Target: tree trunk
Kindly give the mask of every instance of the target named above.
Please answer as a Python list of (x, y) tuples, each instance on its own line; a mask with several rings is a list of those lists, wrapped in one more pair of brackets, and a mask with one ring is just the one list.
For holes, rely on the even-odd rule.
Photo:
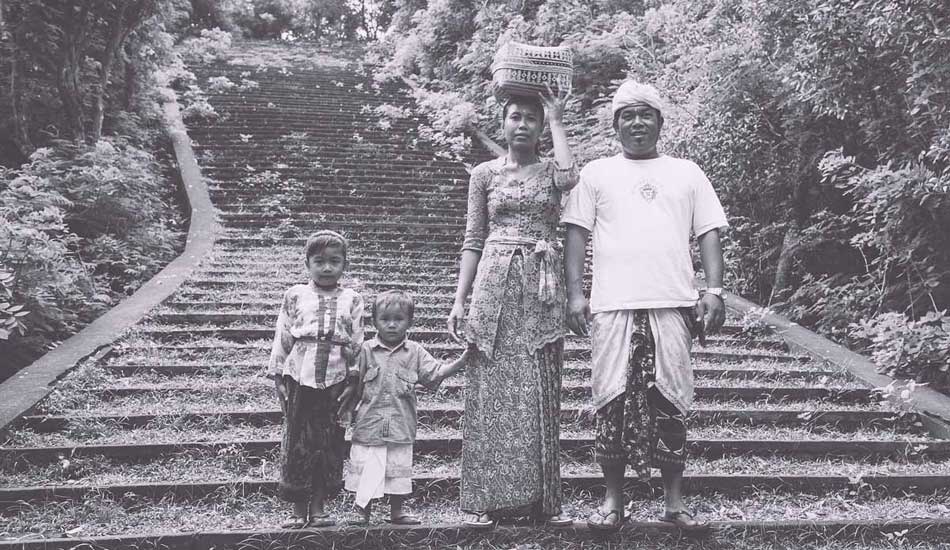
[(793, 220), (789, 224), (784, 237), (775, 272), (769, 304), (777, 298), (781, 300), (783, 294), (790, 286), (791, 277), (795, 259), (798, 251), (801, 245), (801, 233), (799, 223)]
[[(104, 115), (105, 97), (108, 90), (109, 79), (114, 62), (122, 43), (127, 35), (125, 21), (125, 16), (129, 6), (127, 2), (120, 2), (110, 24), (109, 33), (100, 64), (99, 84), (95, 92), (93, 109), (92, 142), (96, 142), (101, 138)], [(130, 22), (129, 27), (135, 24)]]
[(61, 47), (61, 56), (57, 70), (57, 86), (65, 113), (66, 125), (74, 140), (80, 143), (86, 140), (86, 123), (83, 109), (82, 86), (82, 65), (85, 58), (86, 37), (89, 11), (87, 4), (82, 4), (78, 16), (72, 17), (67, 14), (67, 20), (63, 22), (63, 33)]
[(30, 139), (27, 106), (23, 98), (22, 87), (22, 62), (18, 53), (15, 50), (11, 56), (10, 96), (12, 116), (14, 128), (13, 140), (23, 157), (28, 157), (37, 149)]

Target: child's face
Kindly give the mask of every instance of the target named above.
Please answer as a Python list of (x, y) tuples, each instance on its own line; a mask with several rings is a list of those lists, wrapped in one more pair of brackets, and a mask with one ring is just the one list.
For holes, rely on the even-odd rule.
[(378, 332), (378, 337), (385, 345), (395, 345), (402, 341), (405, 337), (407, 331), (411, 325), (411, 319), (404, 308), (396, 306), (385, 306), (375, 311), (374, 323)]
[(335, 246), (331, 246), (317, 252), (307, 258), (307, 267), (310, 278), (317, 286), (324, 287), (334, 287), (342, 276), (346, 262), (344, 253), (341, 247)]

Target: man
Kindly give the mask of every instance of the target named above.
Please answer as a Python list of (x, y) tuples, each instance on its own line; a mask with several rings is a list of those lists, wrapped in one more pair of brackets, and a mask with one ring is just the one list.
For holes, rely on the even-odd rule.
[[(603, 504), (587, 520), (592, 529), (617, 530), (625, 520), (623, 486), (625, 467), (628, 463), (642, 479), (649, 478), (651, 464), (662, 471), (666, 511), (661, 519), (684, 529), (702, 528), (683, 503), (682, 484), (686, 453), (685, 415), (692, 403), (693, 381), (689, 355), (692, 335), (705, 327), (712, 332), (722, 326), (725, 316), (722, 288), (723, 262), (718, 229), (728, 227), (720, 201), (702, 170), (694, 162), (658, 154), (657, 143), (663, 124), (663, 103), (654, 87), (628, 80), (617, 91), (612, 101), (614, 128), (623, 147), (622, 154), (593, 161), (582, 170), (578, 187), (571, 193), (561, 221), (568, 225), (565, 256), (568, 291), (568, 326), (579, 335), (592, 335), (592, 395), (597, 421), (595, 456), (605, 477), (606, 493)], [(708, 289), (699, 299), (690, 252), (690, 234), (697, 236)], [(586, 241), (593, 231), (593, 285), (589, 304), (582, 289)]]

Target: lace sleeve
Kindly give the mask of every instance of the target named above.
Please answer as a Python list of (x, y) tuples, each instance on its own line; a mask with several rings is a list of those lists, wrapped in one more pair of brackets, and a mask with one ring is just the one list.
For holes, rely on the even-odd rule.
[(476, 168), (472, 173), (469, 184), (466, 231), (462, 250), (474, 250), (479, 252), (483, 249), (488, 230), (487, 182), (491, 174), (490, 170)]

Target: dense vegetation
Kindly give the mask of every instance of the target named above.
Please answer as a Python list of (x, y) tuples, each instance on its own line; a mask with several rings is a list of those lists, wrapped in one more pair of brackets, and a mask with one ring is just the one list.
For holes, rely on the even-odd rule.
[(569, 117), (575, 151), (581, 162), (616, 151), (607, 106), (613, 88), (628, 76), (655, 83), (672, 103), (661, 144), (667, 152), (696, 160), (713, 179), (733, 221), (726, 243), (730, 288), (854, 347), (869, 350), (885, 371), (950, 389), (950, 334), (950, 152), (950, 5), (941, 0), (655, 0), (639, 2), (612, 0), (526, 0), (476, 3), (459, 0), (401, 1), (377, 51), (384, 66), (379, 78), (408, 77), (417, 87), (417, 94), (432, 120), (433, 134), (449, 146), (466, 147), (471, 129), (497, 127), (498, 109), (491, 95), (489, 68), (494, 51), (507, 39), (546, 45), (569, 44), (575, 53), (575, 96)]
[(166, 70), (174, 65), (173, 40), (165, 26), (174, 3), (161, 0), (142, 0), (118, 2), (5, 0), (0, 6), (2, 36), (0, 66), (0, 134), (7, 137), (2, 147), (4, 168), (0, 170), (0, 355), (4, 358), (0, 379), (9, 375), (125, 297), (168, 262), (182, 246), (183, 215), (177, 205), (176, 186), (161, 128), (158, 92)]
[[(950, 125), (950, 5), (940, 0), (649, 0), (508, 0), (488, 2), (449, 0), (138, 0), (130, 2), (5, 0), (0, 3), (0, 137), (0, 153), (9, 169), (0, 179), (0, 353), (17, 355), (20, 363), (71, 332), (137, 286), (172, 256), (181, 232), (162, 165), (163, 145), (158, 122), (158, 90), (172, 82), (184, 98), (186, 116), (215, 117), (178, 51), (208, 61), (234, 37), (378, 41), (379, 78), (408, 77), (432, 126), (424, 135), (454, 152), (466, 151), (474, 130), (497, 131), (498, 108), (492, 98), (489, 67), (494, 50), (507, 40), (570, 45), (575, 53), (575, 88), (568, 120), (580, 163), (616, 151), (607, 106), (614, 87), (628, 76), (648, 81), (662, 89), (671, 104), (661, 144), (665, 151), (700, 162), (716, 185), (733, 221), (726, 242), (730, 288), (858, 349), (868, 350), (887, 372), (950, 388)], [(396, 116), (381, 106), (379, 116)]]

